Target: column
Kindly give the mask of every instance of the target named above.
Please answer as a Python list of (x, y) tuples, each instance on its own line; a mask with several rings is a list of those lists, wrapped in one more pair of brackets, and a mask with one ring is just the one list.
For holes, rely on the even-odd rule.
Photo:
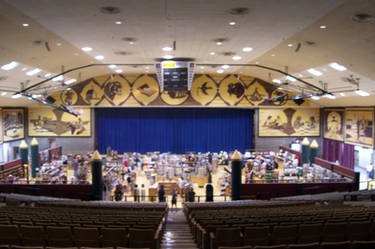
[(309, 140), (305, 137), (302, 142), (302, 165), (306, 163), (309, 163), (309, 144), (310, 144)]
[(102, 200), (103, 190), (102, 171), (102, 166), (101, 157), (98, 151), (96, 150), (93, 155), (92, 160), (92, 166), (91, 170), (92, 178), (92, 194), (93, 200)]
[(38, 142), (36, 138), (33, 138), (30, 145), (31, 145), (31, 177), (34, 178), (36, 177), (36, 169), (39, 168), (39, 155)]
[(22, 141), (19, 147), (20, 149), (20, 156), (22, 160), (22, 164), (24, 168), (24, 173), (26, 179), (27, 177), (27, 181), (29, 177), (28, 174), (28, 146), (25, 140), (22, 140)]
[(231, 189), (232, 200), (240, 200), (241, 198), (241, 171), (242, 157), (240, 153), (239, 153), (236, 149), (231, 158), (232, 164), (231, 170), (232, 182), (232, 191)]
[(318, 157), (319, 152), (318, 149), (319, 146), (316, 140), (314, 139), (310, 145), (310, 163), (312, 164), (314, 161), (314, 157)]

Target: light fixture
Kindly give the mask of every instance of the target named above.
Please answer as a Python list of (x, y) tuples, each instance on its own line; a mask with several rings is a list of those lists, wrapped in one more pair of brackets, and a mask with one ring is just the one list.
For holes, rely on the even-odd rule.
[(59, 76), (53, 78), (52, 81), (60, 81), (64, 79), (63, 75), (59, 75)]
[(333, 62), (329, 64), (330, 67), (334, 69), (340, 71), (344, 71), (348, 69), (344, 66), (336, 62)]
[(276, 54), (271, 54), (272, 57), (276, 56), (274, 55)]
[(32, 96), (33, 98), (37, 98), (41, 97), (41, 94), (33, 94)]
[(112, 64), (108, 66), (109, 68), (113, 69), (117, 67), (116, 65)]
[(95, 56), (95, 59), (98, 60), (103, 60), (104, 58), (104, 56), (102, 55), (99, 55)]
[(332, 94), (325, 94), (324, 97), (331, 99), (336, 99), (336, 96)]
[(243, 47), (242, 50), (244, 52), (250, 52), (254, 49), (251, 47)]
[(149, 66), (146, 66), (145, 69), (149, 69)]
[(278, 79), (274, 79), (271, 81), (278, 84), (282, 84), (282, 81)]
[(34, 69), (27, 72), (26, 71), (26, 75), (31, 76), (36, 74), (42, 71), (40, 70), (42, 69), (36, 68)]
[(134, 44), (134, 41), (130, 41), (129, 44), (132, 45)]
[(21, 71), (25, 71), (29, 68), (24, 67), (24, 69), (23, 67)]
[(228, 25), (232, 26), (236, 25), (236, 22), (232, 21), (228, 23), (230, 24)]
[(212, 55), (215, 55), (215, 52), (211, 52), (208, 54)]
[(321, 24), (320, 29), (326, 29), (328, 27), (326, 25), (322, 25)]
[(73, 83), (76, 82), (76, 79), (70, 79), (64, 82), (64, 83), (68, 85)]
[(236, 55), (232, 57), (232, 60), (237, 61), (242, 59), (242, 57), (237, 55)]
[(346, 96), (345, 93), (340, 93), (341, 96)]
[(173, 49), (174, 48), (170, 47), (166, 46), (168, 47), (163, 47), (162, 50), (165, 51), (172, 51)]
[(370, 94), (369, 93), (359, 89), (355, 91), (356, 94), (360, 96), (369, 96)]
[(51, 73), (48, 73), (43, 76), (46, 77), (46, 78), (51, 76)]
[(293, 82), (297, 81), (295, 78), (288, 75), (285, 77), (287, 81), (288, 80), (289, 80)]
[(82, 51), (89, 52), (93, 50), (91, 47), (82, 47), (81, 49)]
[(58, 46), (61, 46), (63, 44), (59, 42), (55, 44)]
[(221, 42), (220, 41), (216, 42), (217, 45), (220, 46), (224, 43)]
[(20, 98), (22, 95), (20, 94), (15, 94), (11, 96), (11, 98), (16, 99)]
[(316, 100), (320, 100), (320, 97), (319, 96), (315, 96), (315, 95), (311, 97), (311, 99)]
[(204, 66), (200, 66), (200, 69), (204, 69), (205, 67)]
[(3, 92), (2, 91), (1, 96), (6, 96), (7, 94), (7, 92)]
[(31, 26), (27, 23), (23, 23), (22, 26), (24, 27), (28, 27)]
[(294, 44), (290, 43), (289, 42), (288, 47), (292, 47), (293, 45)]
[(2, 66), (1, 67), (2, 70), (4, 70), (8, 71), (13, 69), (19, 65), (19, 63), (15, 61), (13, 61), (9, 63)]
[(122, 24), (122, 21), (117, 21), (114, 23), (118, 25)]
[(323, 73), (313, 68), (311, 68), (306, 71), (313, 75), (318, 76), (324, 75), (323, 74)]
[(221, 66), (223, 69), (228, 69), (229, 67), (230, 66), (226, 64)]
[(122, 73), (124, 71), (122, 69), (118, 69), (114, 71), (117, 73)]
[(222, 69), (218, 69), (217, 72), (218, 73), (220, 74), (224, 72), (224, 70)]
[(168, 60), (174, 58), (174, 56), (172, 55), (164, 55), (163, 58)]

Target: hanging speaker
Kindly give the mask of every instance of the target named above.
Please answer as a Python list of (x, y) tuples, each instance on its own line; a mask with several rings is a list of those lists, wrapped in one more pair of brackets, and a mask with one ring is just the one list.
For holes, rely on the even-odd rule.
[(303, 99), (294, 99), (294, 102), (298, 105), (300, 105), (304, 103), (306, 101)]
[(46, 99), (46, 101), (52, 104), (57, 100), (51, 96), (48, 96)]

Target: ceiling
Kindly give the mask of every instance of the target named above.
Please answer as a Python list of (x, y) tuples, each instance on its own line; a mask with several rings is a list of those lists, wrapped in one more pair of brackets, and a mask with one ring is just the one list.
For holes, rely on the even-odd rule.
[[(76, 1), (70, 0), (59, 1), (41, 0), (0, 0), (0, 66), (16, 60), (20, 64), (12, 70), (0, 70), (0, 106), (32, 105), (36, 103), (25, 98), (13, 99), (9, 97), (21, 88), (21, 81), (25, 87), (30, 86), (52, 76), (69, 69), (90, 64), (150, 64), (136, 67), (118, 67), (112, 70), (106, 66), (92, 67), (66, 74), (64, 80), (76, 79), (76, 82), (95, 76), (110, 73), (120, 69), (125, 73), (155, 72), (154, 67), (155, 59), (168, 54), (178, 57), (186, 57), (193, 58), (197, 64), (258, 64), (286, 71), (318, 87), (325, 87), (336, 95), (336, 99), (321, 98), (317, 103), (322, 106), (362, 106), (375, 105), (375, 72), (374, 68), (375, 48), (375, 22), (364, 23), (354, 22), (351, 16), (361, 13), (375, 15), (375, 2), (371, 0), (252, 0), (218, 0), (214, 1), (194, 0), (105, 0)], [(281, 74), (253, 67), (230, 66), (224, 73), (238, 73), (250, 75), (269, 81), (275, 79), (286, 80)], [(339, 91), (354, 90), (358, 87), (348, 82), (350, 75), (359, 79), (359, 88), (372, 94), (367, 97), (360, 97), (353, 92), (340, 96)], [(219, 67), (197, 66), (197, 73), (216, 73)], [(336, 62), (347, 67), (346, 71), (338, 71), (327, 65), (332, 62)], [(102, 7), (118, 7), (119, 13), (106, 14), (101, 11)], [(322, 72), (322, 76), (314, 76), (307, 72), (308, 68), (314, 68)], [(234, 8), (246, 8), (245, 14), (237, 15), (233, 14)], [(161, 50), (165, 46), (173, 47), (173, 41), (176, 41), (176, 50), (168, 52)], [(38, 73), (30, 77), (26, 73), (36, 67), (42, 70)], [(253, 51), (247, 52), (241, 51), (243, 47), (251, 47)], [(242, 56), (239, 61), (231, 60), (234, 55)], [(81, 51), (82, 47), (91, 47), (92, 51)], [(37, 90), (40, 92), (57, 90), (49, 88)], [(95, 59), (97, 55), (105, 56), (103, 60)], [(218, 38), (223, 40), (220, 46), (216, 44)], [(235, 21), (235, 25), (228, 24)]]

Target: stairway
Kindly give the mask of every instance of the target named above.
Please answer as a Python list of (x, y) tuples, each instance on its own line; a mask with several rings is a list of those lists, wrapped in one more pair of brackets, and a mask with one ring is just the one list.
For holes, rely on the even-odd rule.
[(180, 249), (199, 249), (195, 243), (188, 224), (181, 208), (179, 209), (170, 209), (168, 215), (164, 236), (161, 245), (161, 249), (169, 249), (173, 248)]

